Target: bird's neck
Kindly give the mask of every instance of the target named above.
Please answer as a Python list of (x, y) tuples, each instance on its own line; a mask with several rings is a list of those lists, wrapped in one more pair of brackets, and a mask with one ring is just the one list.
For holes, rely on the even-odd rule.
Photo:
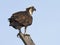
[(29, 14), (32, 15), (33, 14), (32, 9), (29, 9)]

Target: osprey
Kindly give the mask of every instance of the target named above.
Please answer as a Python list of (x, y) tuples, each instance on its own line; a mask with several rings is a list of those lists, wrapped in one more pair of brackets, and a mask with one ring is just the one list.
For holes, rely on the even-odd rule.
[(19, 30), (19, 33), (21, 33), (21, 28), (24, 27), (25, 27), (24, 35), (26, 32), (26, 28), (32, 24), (33, 17), (32, 19), (32, 17), (33, 11), (37, 11), (36, 10), (33, 5), (32, 7), (31, 5), (31, 7), (26, 8), (26, 11), (20, 11), (12, 14), (12, 16), (8, 19), (10, 23), (10, 27), (11, 26), (14, 28)]

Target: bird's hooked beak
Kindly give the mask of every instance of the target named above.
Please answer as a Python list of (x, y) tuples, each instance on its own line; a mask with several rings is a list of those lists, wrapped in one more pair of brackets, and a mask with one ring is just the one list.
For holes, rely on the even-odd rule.
[(35, 7), (33, 10), (36, 11)]

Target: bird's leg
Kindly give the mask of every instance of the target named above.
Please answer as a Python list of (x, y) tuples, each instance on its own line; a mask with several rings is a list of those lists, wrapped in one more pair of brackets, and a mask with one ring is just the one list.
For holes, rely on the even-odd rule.
[(19, 31), (19, 33), (17, 34), (17, 38), (21, 32), (20, 28)]
[(25, 27), (25, 30), (24, 35), (31, 36), (28, 34), (26, 34), (26, 28), (28, 27)]
[(25, 30), (24, 34), (26, 34), (26, 28), (25, 26)]
[(19, 33), (21, 33), (21, 30), (19, 30)]

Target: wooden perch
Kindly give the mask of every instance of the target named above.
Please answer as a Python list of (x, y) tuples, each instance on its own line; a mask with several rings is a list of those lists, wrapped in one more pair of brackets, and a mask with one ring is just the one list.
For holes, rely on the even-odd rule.
[(31, 35), (26, 34), (26, 35), (22, 33), (21, 33), (17, 36), (19, 36), (25, 45), (35, 45), (33, 41), (30, 36)]

